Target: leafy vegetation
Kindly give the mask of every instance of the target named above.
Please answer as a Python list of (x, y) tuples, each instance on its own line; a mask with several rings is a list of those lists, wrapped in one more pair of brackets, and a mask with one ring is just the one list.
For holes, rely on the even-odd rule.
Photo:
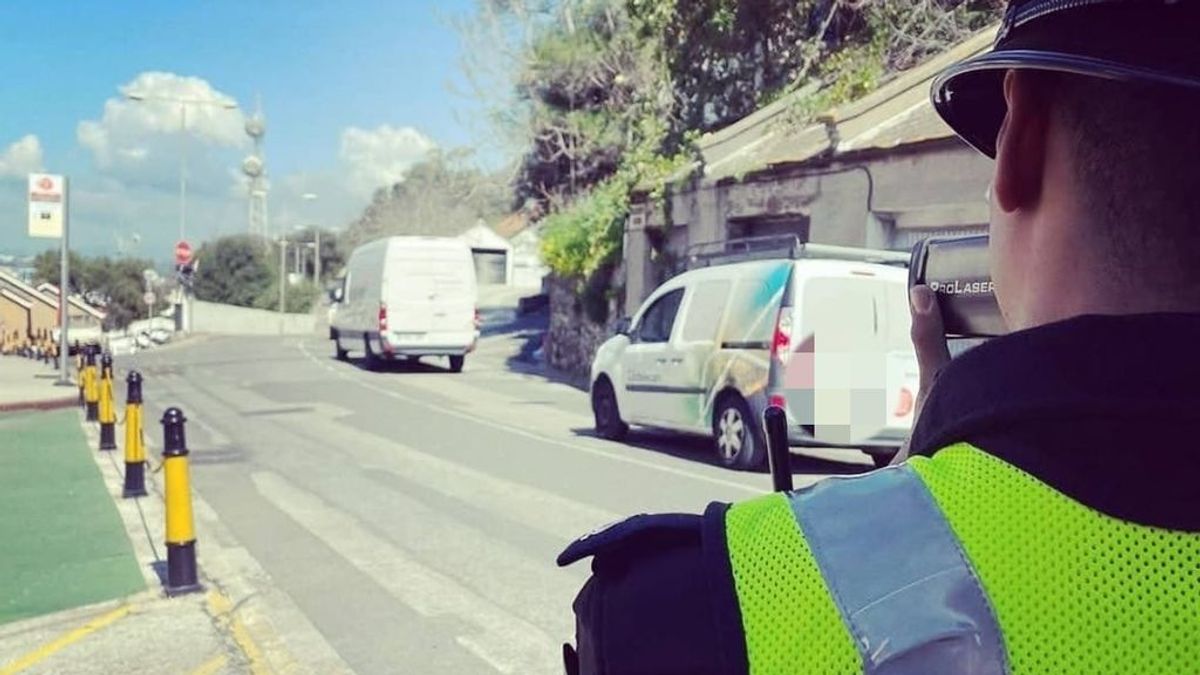
[(270, 301), (270, 292), (275, 286), (278, 275), (278, 264), (277, 255), (272, 255), (272, 250), (277, 250), (265, 239), (251, 235), (231, 235), (207, 242), (198, 250), (196, 257), (199, 264), (194, 280), (193, 291), (197, 299), (207, 301), (246, 307), (263, 307), (265, 303)]
[[(207, 242), (197, 251), (198, 268), (194, 279), (193, 290), (197, 299), (240, 306), (276, 310), (279, 305), (280, 260), (278, 243), (250, 235), (233, 235)], [(288, 286), (286, 293), (286, 312), (309, 312), (320, 297), (321, 291), (311, 280), (314, 269), (312, 255), (302, 258), (301, 281)], [(321, 235), (322, 280), (337, 274), (344, 261), (339, 239), (331, 232), (323, 231)], [(289, 243), (289, 252), (314, 240), (313, 232), (309, 230), (296, 234)], [(292, 271), (292, 257), (289, 253), (288, 271)]]
[(410, 168), (402, 181), (378, 189), (362, 215), (348, 226), (340, 239), (346, 252), (361, 244), (384, 236), (399, 235), (424, 235), (455, 236), (468, 229), (480, 219), (494, 220), (509, 212), (513, 197), (503, 176), (485, 174), (467, 163), (469, 153), (462, 150), (434, 151), (421, 162)]
[[(71, 252), (69, 263), (69, 282), (71, 295), (80, 295), (84, 300), (106, 312), (104, 328), (121, 330), (145, 314), (146, 308), (142, 301), (144, 285), (143, 271), (153, 267), (152, 261), (132, 258), (86, 257)], [(47, 250), (37, 255), (34, 260), (34, 283), (48, 282), (58, 286), (60, 279), (60, 253), (56, 250)]]
[(495, 48), (467, 63), (468, 74), (478, 80), (497, 75), (516, 95), (492, 107), (497, 129), (513, 138), (523, 157), (512, 188), (518, 202), (534, 202), (546, 216), (543, 254), (555, 273), (575, 280), (588, 305), (599, 305), (607, 284), (599, 282), (619, 259), (630, 196), (635, 187), (661, 191), (666, 178), (695, 155), (692, 143), (699, 134), (723, 127), (797, 88), (817, 86), (819, 93), (801, 103), (790, 121), (806, 125), (815, 113), (869, 93), (891, 74), (911, 66), (998, 19), (1002, 0), (480, 0), (475, 18), (462, 24), (465, 40), (490, 39)]

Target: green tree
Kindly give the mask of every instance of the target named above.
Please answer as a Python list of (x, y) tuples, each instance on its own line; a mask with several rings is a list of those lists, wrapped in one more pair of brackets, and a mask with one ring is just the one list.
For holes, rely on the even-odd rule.
[(378, 189), (360, 217), (351, 223), (337, 239), (348, 250), (363, 243), (385, 236), (412, 235), (455, 236), (468, 229), (480, 219), (493, 220), (508, 212), (512, 199), (507, 181), (503, 176), (487, 174), (469, 164), (470, 154), (467, 150), (434, 150), (422, 161), (411, 167), (400, 182)]
[(491, 38), (488, 50), (468, 51), (467, 72), (470, 79), (499, 65), (511, 72), (497, 79), (514, 93), (508, 98), (485, 91), (498, 132), (514, 136), (523, 158), (512, 188), (517, 201), (536, 200), (547, 214), (543, 253), (555, 273), (575, 280), (589, 307), (602, 307), (608, 268), (619, 258), (630, 193), (634, 188), (661, 192), (664, 181), (689, 162), (692, 139), (701, 133), (725, 126), (796, 88), (817, 88), (819, 95), (806, 98), (791, 117), (794, 124), (808, 124), (814, 113), (866, 94), (892, 74), (942, 50), (999, 18), (1002, 0), (479, 0), (474, 20), (461, 23), (464, 41)]
[(231, 235), (202, 244), (196, 255), (198, 267), (195, 277), (193, 289), (197, 299), (213, 302), (250, 307), (257, 306), (260, 299), (274, 283), (278, 268), (271, 251), (271, 244), (262, 238), (249, 235)]
[[(145, 289), (143, 271), (154, 266), (149, 260), (128, 258), (85, 257), (71, 252), (69, 263), (69, 293), (80, 296), (87, 302), (105, 311), (104, 329), (121, 330), (143, 315), (145, 307), (141, 299)], [(46, 251), (36, 255), (34, 263), (34, 278), (37, 283), (49, 282), (57, 286), (60, 280), (60, 254), (56, 251)]]
[(345, 236), (330, 230), (307, 227), (289, 237), (289, 246), (301, 246), (306, 247), (306, 253), (302, 260), (302, 273), (305, 279), (312, 279), (315, 272), (315, 260), (312, 254), (307, 253), (307, 249), (315, 243), (319, 231), (321, 267), (321, 282), (335, 277), (340, 273), (346, 262), (347, 256), (345, 249)]

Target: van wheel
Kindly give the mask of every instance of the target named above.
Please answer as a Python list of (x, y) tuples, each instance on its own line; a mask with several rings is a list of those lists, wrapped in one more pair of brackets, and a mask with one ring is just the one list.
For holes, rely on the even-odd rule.
[(338, 361), (346, 361), (348, 357), (348, 351), (341, 346), (340, 338), (335, 330), (331, 329), (331, 338), (333, 341), (335, 349), (335, 356)]
[(623, 440), (630, 428), (621, 418), (615, 393), (610, 382), (606, 379), (600, 379), (594, 384), (592, 392), (592, 405), (595, 422), (595, 429), (598, 436), (605, 439), (615, 441)]
[(740, 395), (729, 394), (720, 398), (714, 411), (713, 428), (714, 443), (718, 459), (723, 466), (740, 470), (751, 470), (761, 468), (765, 459), (765, 443), (762, 432), (754, 421), (748, 405)]
[(449, 357), (449, 367), (451, 372), (460, 373), (463, 369), (465, 362), (465, 356), (461, 355), (453, 355)]
[(369, 370), (373, 371), (378, 370), (381, 366), (381, 359), (373, 352), (370, 344), (369, 337), (364, 336), (364, 355), (365, 367)]

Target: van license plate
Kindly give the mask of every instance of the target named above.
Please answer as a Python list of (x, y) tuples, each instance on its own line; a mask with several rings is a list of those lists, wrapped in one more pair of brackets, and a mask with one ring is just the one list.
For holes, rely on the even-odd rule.
[(424, 338), (424, 333), (396, 333), (396, 340), (403, 342), (413, 342), (420, 341)]

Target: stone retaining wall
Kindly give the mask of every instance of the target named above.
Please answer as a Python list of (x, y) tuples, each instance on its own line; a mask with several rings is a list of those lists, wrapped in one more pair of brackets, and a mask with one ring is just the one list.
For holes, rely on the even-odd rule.
[[(573, 283), (551, 275), (547, 280), (550, 308), (550, 321), (545, 350), (547, 362), (552, 366), (573, 375), (589, 375), (593, 357), (598, 347), (612, 335), (611, 327), (595, 323), (587, 315), (575, 292)], [(609, 323), (615, 323), (618, 318), (615, 311), (610, 311)]]

